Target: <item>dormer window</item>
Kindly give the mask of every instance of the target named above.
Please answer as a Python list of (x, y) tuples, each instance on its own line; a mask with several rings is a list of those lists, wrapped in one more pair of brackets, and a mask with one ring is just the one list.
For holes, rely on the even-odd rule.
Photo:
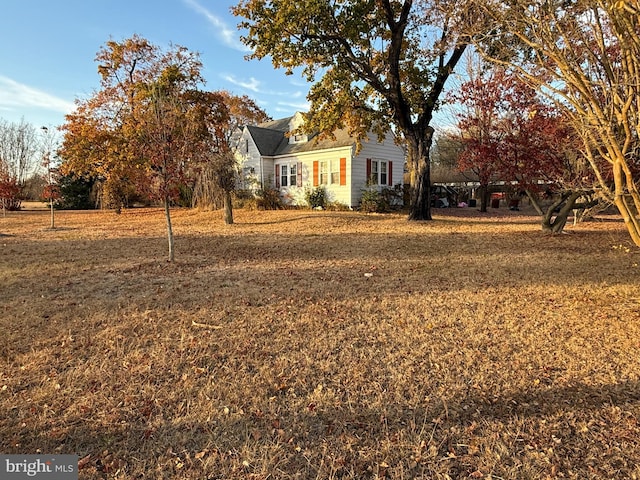
[(295, 131), (304, 124), (304, 118), (300, 112), (297, 112), (291, 119), (289, 122), (289, 132), (295, 132), (297, 133), (292, 133), (289, 137), (289, 143), (292, 144), (299, 143), (303, 143), (308, 141), (308, 137), (306, 134), (297, 132)]

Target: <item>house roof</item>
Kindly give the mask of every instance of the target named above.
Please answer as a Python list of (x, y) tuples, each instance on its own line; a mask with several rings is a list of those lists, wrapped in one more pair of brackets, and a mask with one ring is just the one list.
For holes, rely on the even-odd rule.
[(289, 130), (289, 126), (290, 122), (293, 117), (288, 117), (276, 120), (272, 120), (258, 124), (258, 127), (265, 128), (265, 129), (274, 130), (282, 132), (286, 132)]
[(479, 180), (477, 174), (470, 170), (462, 172), (455, 168), (450, 168), (432, 165), (430, 176), (433, 183), (455, 183), (478, 182)]
[(272, 156), (277, 154), (279, 145), (285, 141), (286, 137), (282, 131), (254, 126), (247, 126), (247, 129), (261, 155), (266, 156)]
[(335, 139), (328, 137), (324, 138), (318, 133), (310, 134), (307, 142), (289, 143), (289, 137), (286, 136), (289, 130), (290, 121), (293, 117), (284, 118), (263, 123), (256, 126), (248, 126), (247, 128), (261, 155), (268, 156), (275, 156), (314, 151), (340, 147), (350, 146), (355, 143), (355, 139), (350, 135), (346, 129), (341, 129), (334, 132)]

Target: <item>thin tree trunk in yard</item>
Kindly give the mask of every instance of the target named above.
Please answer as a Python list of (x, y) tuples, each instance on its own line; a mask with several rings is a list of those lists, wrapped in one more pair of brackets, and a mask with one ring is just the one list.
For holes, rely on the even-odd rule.
[(53, 197), (50, 201), (50, 229), (55, 229), (55, 215), (54, 210)]
[(167, 222), (168, 245), (169, 257), (169, 261), (172, 262), (174, 261), (174, 238), (172, 229), (172, 225), (170, 213), (169, 198), (165, 196), (164, 202), (166, 222)]
[(632, 240), (636, 246), (640, 247), (640, 226), (638, 223), (637, 215), (634, 214), (634, 208), (629, 203), (625, 195), (616, 196), (614, 202), (619, 211), (622, 216)]
[(233, 224), (233, 220), (232, 199), (231, 192), (225, 189), (223, 197), (224, 217), (225, 224)]
[(480, 189), (480, 212), (485, 213), (487, 212), (487, 209), (489, 201), (490, 195), (488, 185), (481, 185), (479, 191)]

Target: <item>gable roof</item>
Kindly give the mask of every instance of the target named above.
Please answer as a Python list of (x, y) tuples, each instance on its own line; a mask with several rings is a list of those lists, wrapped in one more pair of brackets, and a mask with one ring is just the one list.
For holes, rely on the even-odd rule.
[(246, 127), (254, 142), (260, 154), (264, 156), (275, 156), (280, 144), (287, 140), (283, 132), (278, 130), (264, 128), (257, 126), (248, 126)]
[(341, 129), (334, 132), (335, 139), (329, 138), (325, 138), (321, 139), (319, 133), (309, 134), (307, 142), (289, 143), (289, 137), (285, 136), (289, 129), (290, 122), (293, 117), (287, 117), (285, 118), (262, 123), (257, 126), (246, 126), (260, 154), (266, 156), (275, 156), (314, 151), (340, 147), (350, 146), (355, 143), (355, 139), (350, 135), (346, 129)]

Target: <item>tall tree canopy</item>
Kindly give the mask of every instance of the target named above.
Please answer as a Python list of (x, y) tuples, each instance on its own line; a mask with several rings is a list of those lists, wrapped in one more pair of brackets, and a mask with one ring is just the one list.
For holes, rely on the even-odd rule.
[(637, 0), (550, 0), (504, 2), (496, 0), (488, 2), (484, 13), (497, 27), (478, 44), (478, 49), (489, 59), (518, 69), (524, 78), (546, 93), (563, 107), (574, 128), (581, 136), (585, 154), (599, 181), (599, 191), (613, 201), (621, 213), (634, 243), (640, 247), (640, 194), (638, 188), (640, 177), (640, 7)]
[(431, 122), (446, 81), (462, 56), (469, 40), (467, 24), (473, 19), (471, 1), (449, 0), (353, 0), (349, 1), (305, 0), (292, 2), (287, 0), (243, 0), (233, 10), (234, 14), (247, 19), (239, 25), (249, 30), (243, 41), (254, 50), (250, 57), (259, 58), (270, 56), (275, 67), (284, 68), (290, 73), (297, 68), (302, 68), (307, 79), (314, 83), (309, 95), (312, 104), (305, 129), (329, 133), (337, 128), (348, 127), (352, 134), (362, 135), (367, 130), (382, 131), (392, 125), (406, 143), (411, 182), (410, 220), (431, 220), (429, 152), (434, 131)]

